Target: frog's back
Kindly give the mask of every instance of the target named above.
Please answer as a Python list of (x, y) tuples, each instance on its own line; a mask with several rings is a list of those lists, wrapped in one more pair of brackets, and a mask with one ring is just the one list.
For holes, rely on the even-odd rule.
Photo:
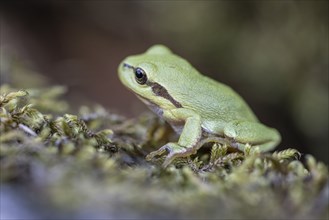
[(178, 96), (177, 97), (181, 103), (183, 107), (199, 112), (201, 116), (204, 121), (210, 121), (229, 122), (234, 120), (253, 121), (258, 121), (258, 120), (246, 102), (232, 89), (230, 87), (216, 81), (200, 74), (197, 82), (185, 81), (186, 85), (185, 89), (177, 92)]

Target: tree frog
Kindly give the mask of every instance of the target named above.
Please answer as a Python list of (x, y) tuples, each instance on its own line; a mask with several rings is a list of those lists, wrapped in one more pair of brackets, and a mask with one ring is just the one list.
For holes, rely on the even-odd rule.
[(165, 46), (161, 45), (154, 45), (144, 53), (137, 55), (130, 56), (123, 60), (118, 68), (118, 72), (121, 82), (152, 110), (160, 117), (167, 121), (180, 136), (178, 142), (171, 142), (166, 144), (157, 150), (147, 155), (146, 159), (150, 160), (155, 157), (168, 153), (162, 166), (167, 167), (176, 157), (187, 157), (196, 153), (199, 148), (206, 142), (219, 142), (242, 151), (244, 150), (246, 146), (257, 147), (261, 152), (271, 150), (277, 146), (281, 139), (279, 132), (275, 129), (266, 126), (259, 121), (245, 101), (233, 90), (228, 86), (218, 82), (198, 72), (189, 62), (175, 54)]

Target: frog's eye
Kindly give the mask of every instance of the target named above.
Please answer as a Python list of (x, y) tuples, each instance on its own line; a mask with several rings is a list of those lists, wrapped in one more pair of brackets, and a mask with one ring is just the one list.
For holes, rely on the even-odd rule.
[(142, 85), (146, 83), (147, 81), (147, 76), (144, 70), (138, 67), (135, 70), (135, 78), (138, 83)]

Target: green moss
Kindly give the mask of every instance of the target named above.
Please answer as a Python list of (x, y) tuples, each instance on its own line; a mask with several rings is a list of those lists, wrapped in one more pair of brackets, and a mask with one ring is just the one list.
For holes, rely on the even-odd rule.
[(65, 216), (91, 218), (198, 218), (214, 219), (227, 218), (295, 219), (306, 218), (328, 218), (328, 168), (309, 154), (301, 157), (301, 153), (294, 149), (289, 149), (272, 153), (260, 153), (248, 146), (244, 152), (233, 152), (224, 145), (208, 144), (199, 150), (198, 154), (190, 158), (180, 159), (166, 169), (161, 168), (162, 158), (149, 162), (145, 161), (145, 156), (173, 137), (165, 124), (152, 115), (145, 114), (135, 119), (127, 119), (119, 115), (110, 113), (100, 106), (94, 108), (82, 107), (77, 115), (67, 113), (69, 105), (58, 97), (66, 90), (62, 87), (41, 90), (35, 89), (26, 91), (13, 89), (8, 86), (2, 86), (0, 100), (0, 145), (1, 185), (23, 188), (26, 193), (20, 196), (30, 201), (36, 213), (41, 209), (47, 211), (39, 216), (44, 217), (51, 213), (52, 217)]

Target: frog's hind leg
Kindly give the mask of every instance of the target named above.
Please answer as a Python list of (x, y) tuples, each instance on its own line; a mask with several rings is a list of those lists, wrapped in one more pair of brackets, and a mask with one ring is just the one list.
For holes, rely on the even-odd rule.
[(276, 129), (270, 128), (262, 124), (257, 122), (241, 121), (234, 121), (227, 124), (224, 129), (224, 133), (225, 137), (231, 139), (232, 147), (235, 147), (242, 151), (243, 151), (247, 143), (254, 147), (259, 147), (259, 150), (263, 152), (265, 151), (269, 151), (276, 147), (279, 143), (281, 141), (281, 137), (279, 133)]

